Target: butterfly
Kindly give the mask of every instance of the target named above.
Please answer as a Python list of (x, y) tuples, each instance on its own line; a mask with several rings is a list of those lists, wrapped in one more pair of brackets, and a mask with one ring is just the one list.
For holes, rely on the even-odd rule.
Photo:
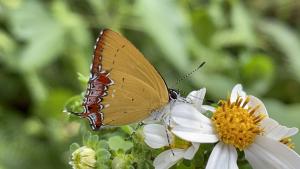
[(158, 110), (170, 102), (170, 100), (175, 100), (178, 96), (178, 91), (168, 88), (165, 82), (158, 72), (135, 46), (125, 38), (118, 33), (108, 29), (103, 29), (96, 41), (94, 48), (92, 63), (90, 69), (90, 75), (86, 91), (82, 105), (84, 109), (82, 113), (74, 113), (77, 115), (88, 120), (90, 125), (93, 130), (98, 130), (104, 125), (118, 126), (141, 121), (150, 116), (153, 111)]

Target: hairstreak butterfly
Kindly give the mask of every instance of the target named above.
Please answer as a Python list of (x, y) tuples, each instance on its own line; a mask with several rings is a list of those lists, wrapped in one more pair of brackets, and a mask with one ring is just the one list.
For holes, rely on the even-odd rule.
[(93, 130), (97, 130), (103, 125), (124, 125), (140, 121), (146, 118), (155, 110), (159, 109), (165, 105), (171, 100), (177, 98), (177, 91), (168, 88), (160, 75), (156, 70), (133, 44), (119, 34), (109, 29), (106, 29), (101, 31), (94, 48), (93, 58), (90, 70), (90, 77), (82, 105), (85, 110), (81, 113), (72, 113), (88, 119), (91, 127)]

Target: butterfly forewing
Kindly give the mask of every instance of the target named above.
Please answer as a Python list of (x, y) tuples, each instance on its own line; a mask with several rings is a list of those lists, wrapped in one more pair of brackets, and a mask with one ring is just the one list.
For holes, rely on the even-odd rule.
[(85, 117), (96, 116), (92, 114), (99, 113), (102, 119), (88, 118), (93, 129), (101, 126), (93, 126), (101, 121), (101, 125), (121, 125), (136, 122), (144, 119), (149, 116), (152, 111), (160, 108), (164, 105), (168, 103), (169, 99), (167, 87), (165, 83), (159, 74), (155, 69), (133, 45), (126, 39), (119, 34), (110, 30), (103, 30), (97, 41), (95, 48), (93, 63), (91, 67), (91, 74), (89, 84), (84, 103), (82, 104), (86, 107)]

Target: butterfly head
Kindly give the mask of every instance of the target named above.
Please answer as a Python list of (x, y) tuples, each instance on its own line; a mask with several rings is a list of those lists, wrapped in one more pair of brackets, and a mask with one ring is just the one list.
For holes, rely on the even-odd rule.
[(169, 99), (170, 101), (178, 99), (179, 95), (179, 91), (174, 89), (168, 89), (169, 95)]

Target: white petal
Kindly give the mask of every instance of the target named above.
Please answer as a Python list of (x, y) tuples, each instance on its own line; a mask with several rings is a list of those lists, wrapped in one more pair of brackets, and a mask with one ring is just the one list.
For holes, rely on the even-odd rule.
[(265, 162), (264, 159), (260, 158), (261, 157), (257, 155), (251, 151), (250, 152), (247, 148), (247, 150), (244, 150), (246, 158), (252, 167), (254, 169), (272, 169), (273, 167), (273, 166)]
[(175, 164), (181, 159), (183, 158), (184, 154), (185, 151), (182, 149), (175, 149), (171, 150), (168, 150), (163, 152), (157, 156), (153, 162), (153, 167), (154, 165), (155, 169), (167, 169), (174, 165)]
[(247, 103), (248, 107), (249, 107), (253, 108), (259, 105), (259, 107), (256, 112), (255, 114), (257, 115), (259, 114), (263, 114), (267, 116), (268, 118), (268, 113), (265, 106), (262, 101), (254, 96), (251, 95), (249, 96), (250, 100), (248, 104)]
[(232, 145), (227, 145), (221, 142), (219, 142), (214, 148), (210, 156), (206, 166), (206, 169), (238, 169), (237, 162), (237, 153), (235, 149)]
[(200, 110), (203, 103), (204, 97), (205, 97), (206, 89), (207, 88), (203, 88), (197, 91), (194, 91), (190, 92), (186, 98), (188, 102), (189, 102), (195, 106), (198, 110)]
[(182, 139), (192, 142), (201, 143), (214, 143), (218, 141), (218, 137), (217, 136), (213, 131), (209, 130), (203, 130), (187, 128), (179, 126), (177, 126), (173, 128), (172, 131), (174, 134)]
[(274, 139), (278, 141), (284, 138), (289, 137), (294, 135), (298, 132), (298, 128), (292, 127), (294, 128), (289, 128), (285, 126), (280, 125), (278, 122), (270, 118), (267, 118), (263, 120), (261, 125), (264, 130), (264, 135), (268, 137)]
[(184, 159), (186, 159), (191, 160), (194, 156), (198, 150), (200, 145), (199, 143), (192, 143), (192, 147), (191, 145), (185, 152), (184, 155)]
[(145, 125), (143, 131), (145, 136), (145, 140), (146, 144), (150, 146), (152, 148), (160, 148), (169, 144), (168, 141), (167, 132), (166, 134), (166, 129), (163, 125), (157, 124), (147, 124), (149, 125)]
[(172, 115), (173, 120), (179, 125), (189, 128), (193, 128), (200, 129), (204, 127), (208, 127), (212, 126), (211, 120), (199, 112), (196, 108), (189, 104), (183, 103), (184, 104), (179, 104), (173, 107), (171, 117)]
[(237, 161), (238, 155), (236, 149), (231, 145), (227, 145), (227, 147), (229, 155), (228, 165), (228, 169), (238, 169)]
[(212, 106), (206, 105), (202, 105), (201, 109), (202, 107), (201, 112), (205, 112), (202, 110), (208, 111), (215, 112), (216, 108)]
[(246, 94), (243, 90), (243, 88), (241, 84), (237, 84), (237, 86), (236, 84), (232, 90), (230, 98), (231, 103), (236, 101), (236, 100), (238, 96), (244, 99), (245, 99), (247, 95)]
[(282, 169), (298, 169), (300, 165), (300, 156), (294, 151), (278, 141), (262, 136), (257, 136), (257, 137), (254, 143), (246, 150), (245, 151), (245, 155), (247, 159), (254, 169), (263, 169), (267, 168)]

